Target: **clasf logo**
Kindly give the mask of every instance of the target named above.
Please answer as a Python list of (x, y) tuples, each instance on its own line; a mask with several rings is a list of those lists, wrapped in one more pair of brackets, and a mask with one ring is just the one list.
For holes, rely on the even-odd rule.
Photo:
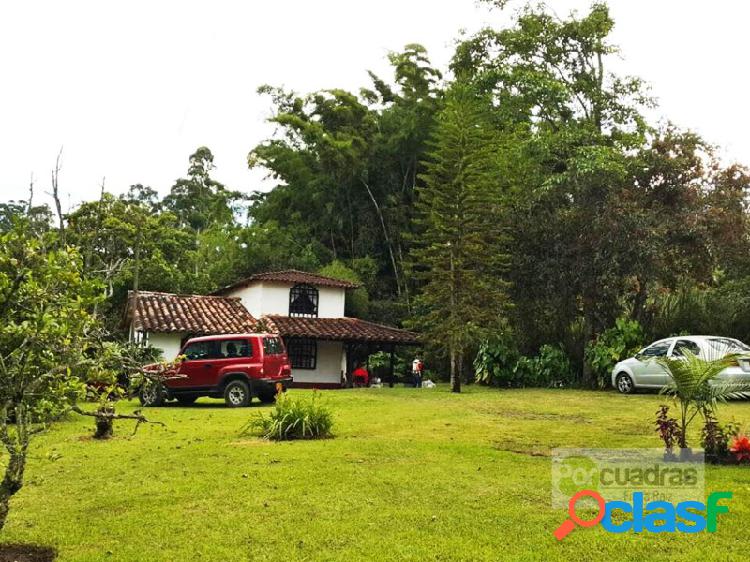
[[(581, 490), (570, 498), (568, 506), (569, 517), (553, 533), (559, 542), (577, 527), (593, 527), (600, 523), (610, 533), (622, 533), (631, 531), (638, 533), (645, 531), (656, 533), (672, 532), (695, 533), (705, 531), (716, 532), (718, 515), (729, 511), (728, 506), (718, 504), (721, 499), (732, 499), (732, 492), (715, 492), (709, 495), (706, 503), (695, 501), (683, 501), (676, 504), (664, 501), (652, 501), (644, 504), (643, 492), (634, 492), (632, 502), (615, 500), (606, 502), (598, 492), (591, 490)], [(575, 509), (578, 501), (586, 497), (593, 499), (598, 505), (598, 511), (594, 519), (583, 519), (578, 516)], [(619, 522), (613, 521), (613, 514), (619, 512), (630, 517)]]

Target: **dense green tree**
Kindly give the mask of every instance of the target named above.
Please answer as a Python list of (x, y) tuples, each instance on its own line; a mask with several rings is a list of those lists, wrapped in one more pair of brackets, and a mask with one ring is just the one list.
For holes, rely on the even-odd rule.
[[(233, 222), (235, 211), (240, 209), (240, 204), (243, 198), (241, 193), (227, 190), (224, 185), (212, 178), (210, 174), (215, 167), (213, 163), (214, 156), (208, 147), (200, 147), (190, 157), (187, 178), (178, 179), (163, 202), (164, 207), (174, 213), (179, 219), (181, 224), (188, 226), (197, 231), (201, 231), (213, 225), (227, 225)], [(143, 197), (151, 194), (141, 192), (138, 196)]]
[(46, 428), (80, 396), (86, 369), (96, 360), (86, 354), (95, 342), (97, 323), (91, 309), (102, 297), (101, 287), (94, 281), (87, 281), (83, 274), (83, 261), (75, 249), (68, 247), (56, 249), (53, 239), (42, 240), (30, 231), (27, 224), (20, 223), (6, 234), (0, 235), (0, 439), (5, 449), (4, 476), (0, 484), (0, 530), (5, 525), (10, 506), (10, 499), (23, 485), (29, 444), (33, 436)]
[(403, 52), (390, 54), (395, 84), (391, 85), (371, 72), (372, 89), (362, 89), (359, 96), (337, 88), (302, 96), (266, 86), (259, 91), (270, 96), (276, 108), (272, 121), (279, 126), (279, 135), (254, 148), (248, 158), (249, 165), (265, 167), (280, 184), (269, 192), (255, 195), (251, 215), (258, 224), (274, 221), (300, 238), (316, 240), (328, 255), (319, 255), (323, 262), (374, 257), (378, 265), (378, 284), (373, 289), (377, 297), (408, 299), (408, 284), (403, 272), (413, 209), (413, 196), (426, 141), (432, 129), (435, 114), (440, 104), (440, 72), (431, 67), (424, 48), (418, 45), (408, 45)]
[(497, 174), (497, 137), (489, 113), (489, 101), (466, 84), (454, 83), (448, 93), (445, 108), (440, 112), (431, 150), (425, 163), (426, 171), (421, 177), (423, 185), (417, 188), (417, 219), (418, 239), (411, 253), (415, 276), (424, 283), (416, 300), (416, 315), (412, 322), (433, 346), (444, 345), (450, 358), (451, 385), (453, 392), (460, 392), (464, 354), (471, 344), (501, 326), (507, 306), (506, 285), (503, 276), (507, 261), (502, 202), (503, 196)]

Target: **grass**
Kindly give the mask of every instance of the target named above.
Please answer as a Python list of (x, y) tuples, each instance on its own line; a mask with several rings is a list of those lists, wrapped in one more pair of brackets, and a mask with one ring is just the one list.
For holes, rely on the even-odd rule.
[[(275, 443), (238, 434), (249, 417), (269, 408), (226, 409), (219, 401), (202, 400), (192, 407), (170, 406), (147, 411), (150, 417), (168, 426), (144, 426), (131, 438), (132, 425), (118, 421), (115, 439), (103, 443), (87, 438), (93, 426), (90, 419), (74, 419), (38, 439), (31, 452), (26, 486), (14, 499), (2, 543), (31, 542), (57, 546), (61, 560), (111, 561), (202, 560), (376, 560), (451, 561), (544, 560), (745, 560), (747, 555), (747, 525), (750, 520), (750, 467), (707, 467), (707, 490), (734, 491), (729, 514), (721, 517), (717, 534), (611, 535), (598, 528), (576, 531), (560, 544), (551, 535), (565, 514), (550, 509), (551, 447), (660, 447), (651, 420), (663, 398), (652, 394), (621, 396), (611, 393), (558, 390), (490, 390), (474, 387), (456, 396), (442, 386), (436, 389), (361, 389), (326, 392), (323, 398), (335, 413), (334, 439)], [(720, 419), (750, 422), (750, 402), (735, 402), (721, 408)], [(309, 399), (310, 391), (293, 391), (289, 394)]]

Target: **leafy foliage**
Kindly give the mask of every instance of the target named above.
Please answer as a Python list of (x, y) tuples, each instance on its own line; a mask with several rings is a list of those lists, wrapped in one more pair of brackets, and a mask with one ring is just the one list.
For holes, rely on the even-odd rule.
[(643, 329), (637, 321), (619, 317), (616, 322), (615, 326), (606, 330), (587, 346), (585, 354), (585, 359), (591, 367), (596, 377), (600, 387), (607, 386), (611, 372), (616, 363), (632, 355), (643, 345), (644, 337)]
[(681, 429), (676, 419), (669, 416), (669, 406), (662, 404), (656, 414), (656, 430), (665, 445), (665, 449), (668, 454), (672, 454), (673, 448), (676, 443), (681, 441)]
[(45, 429), (82, 398), (88, 373), (97, 366), (97, 357), (89, 355), (88, 350), (97, 345), (98, 323), (91, 311), (103, 298), (99, 283), (84, 279), (82, 257), (73, 247), (56, 248), (50, 236), (38, 237), (30, 234), (29, 225), (21, 220), (8, 232), (0, 236), (0, 440), (6, 449), (5, 475), (0, 486), (0, 529), (4, 526), (9, 510), (9, 499), (22, 488), (29, 442), (32, 436)]
[(732, 355), (725, 349), (717, 349), (710, 352), (710, 356), (704, 359), (686, 349), (682, 351), (683, 358), (660, 357), (656, 360), (666, 369), (670, 376), (669, 384), (660, 392), (673, 398), (680, 410), (680, 430), (678, 442), (681, 448), (688, 448), (687, 429), (698, 413), (705, 418), (715, 412), (717, 405), (731, 398), (742, 398), (747, 396), (750, 386), (745, 383), (724, 382), (717, 380), (719, 374), (737, 361), (736, 355)]
[(267, 416), (262, 414), (249, 422), (247, 426), (243, 429), (243, 433), (257, 432), (265, 438), (277, 441), (299, 439), (315, 439), (326, 438), (332, 436), (333, 417), (329, 409), (321, 403), (318, 393), (314, 393), (310, 401), (296, 399), (282, 393), (278, 396), (272, 412)]
[(535, 387), (550, 387), (569, 386), (575, 383), (570, 361), (563, 350), (559, 346), (543, 345), (536, 356), (530, 357), (522, 356), (507, 337), (484, 342), (480, 347), (474, 363), (477, 381), (498, 386)]
[(737, 429), (733, 424), (721, 425), (711, 412), (707, 412), (704, 419), (704, 424), (701, 435), (701, 445), (705, 451), (706, 459), (710, 462), (718, 463), (726, 461), (729, 455), (730, 441), (732, 437), (737, 435)]

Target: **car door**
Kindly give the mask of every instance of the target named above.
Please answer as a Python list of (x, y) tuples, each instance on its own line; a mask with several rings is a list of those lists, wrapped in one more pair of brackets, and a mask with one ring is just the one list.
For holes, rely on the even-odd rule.
[(250, 343), (247, 338), (241, 338), (236, 337), (219, 340), (217, 340), (217, 358), (213, 361), (215, 377), (208, 383), (212, 386), (218, 384), (221, 376), (231, 372), (246, 373), (250, 357), (252, 357)]
[(271, 336), (267, 336), (263, 338), (264, 364), (264, 372), (265, 376), (277, 378), (279, 376), (282, 368), (286, 364), (287, 359), (284, 347), (279, 337)]
[(205, 340), (190, 343), (184, 348), (181, 354), (186, 357), (179, 367), (178, 373), (186, 377), (175, 379), (170, 386), (182, 388), (195, 388), (211, 386), (216, 367), (216, 361), (218, 357), (218, 346), (216, 341), (212, 340)]
[(633, 369), (636, 385), (640, 386), (655, 387), (661, 387), (667, 384), (668, 380), (668, 372), (658, 363), (657, 359), (667, 357), (675, 340), (661, 340), (640, 351), (636, 356), (637, 362)]

